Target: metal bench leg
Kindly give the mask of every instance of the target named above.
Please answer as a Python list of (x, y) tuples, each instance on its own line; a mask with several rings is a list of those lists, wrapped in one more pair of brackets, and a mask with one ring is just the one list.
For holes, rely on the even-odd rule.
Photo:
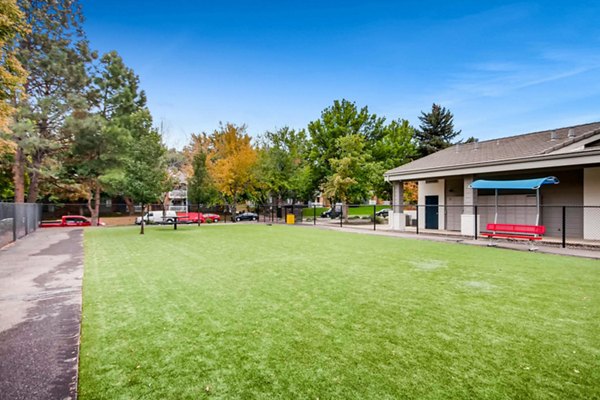
[(534, 242), (533, 240), (528, 241), (530, 242), (530, 246), (529, 251), (535, 251), (539, 248), (535, 247)]

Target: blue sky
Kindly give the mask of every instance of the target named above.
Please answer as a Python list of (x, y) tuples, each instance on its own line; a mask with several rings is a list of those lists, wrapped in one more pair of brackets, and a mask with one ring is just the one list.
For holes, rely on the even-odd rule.
[(255, 136), (283, 125), (302, 129), (336, 99), (346, 98), (388, 119), (403, 118), (418, 126), (420, 112), (429, 110), (434, 102), (449, 108), (455, 114), (455, 125), (464, 135), (487, 139), (595, 121), (600, 121), (600, 23), (600, 1), (501, 2), (497, 1), (277, 1), (143, 1), (83, 0), (86, 31), (92, 47), (102, 52), (116, 49), (141, 78), (156, 125), (163, 123), (167, 145), (178, 147), (186, 145), (190, 132), (213, 131), (220, 121), (247, 124), (249, 133)]

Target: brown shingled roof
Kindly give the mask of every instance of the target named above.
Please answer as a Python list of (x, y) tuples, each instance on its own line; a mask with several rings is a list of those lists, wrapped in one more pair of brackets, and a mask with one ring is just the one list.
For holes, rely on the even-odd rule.
[[(520, 159), (543, 155), (589, 137), (594, 134), (600, 133), (600, 122), (586, 124), (525, 134), (473, 143), (456, 145), (388, 171), (385, 175), (392, 175), (400, 173), (417, 172), (421, 170), (442, 169), (451, 167), (473, 165), (515, 159)], [(573, 128), (574, 138), (568, 138), (568, 131)], [(552, 141), (552, 132), (557, 133)]]

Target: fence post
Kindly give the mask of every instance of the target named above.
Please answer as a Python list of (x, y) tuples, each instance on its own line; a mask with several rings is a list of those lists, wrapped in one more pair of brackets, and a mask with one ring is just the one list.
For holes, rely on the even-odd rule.
[(417, 203), (416, 208), (416, 233), (418, 236), (419, 232), (419, 206)]
[(474, 226), (474, 239), (477, 240), (478, 240), (478, 207), (476, 204), (474, 207), (474, 221), (475, 219)]
[(562, 248), (565, 248), (566, 246), (566, 206), (562, 206)]
[(29, 233), (29, 227), (28, 212), (28, 208), (26, 204), (24, 208), (23, 219), (25, 231), (25, 235), (28, 235)]
[(375, 232), (376, 228), (376, 205), (374, 205), (373, 208), (373, 229)]
[(18, 204), (13, 204), (13, 241), (16, 241), (17, 239), (17, 218), (18, 214), (17, 212)]

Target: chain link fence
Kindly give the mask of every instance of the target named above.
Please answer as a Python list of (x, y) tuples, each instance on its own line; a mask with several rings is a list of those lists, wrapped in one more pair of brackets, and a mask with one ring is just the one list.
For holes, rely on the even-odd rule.
[(0, 202), (0, 248), (27, 235), (35, 231), (39, 226), (41, 219), (41, 205), (33, 203), (8, 203)]

